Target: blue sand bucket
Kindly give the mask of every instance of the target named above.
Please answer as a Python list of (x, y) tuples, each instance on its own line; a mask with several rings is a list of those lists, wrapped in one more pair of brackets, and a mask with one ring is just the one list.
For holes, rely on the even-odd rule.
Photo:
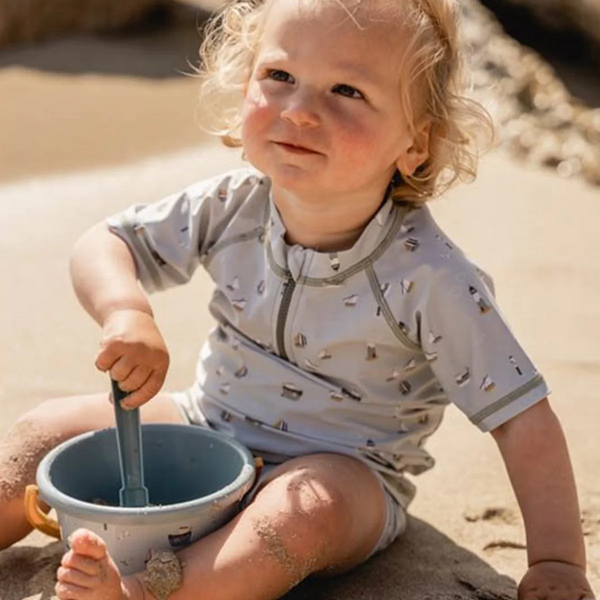
[[(239, 502), (255, 480), (255, 468), (253, 456), (242, 444), (222, 434), (195, 426), (166, 424), (142, 425), (142, 445), (146, 486), (149, 491), (150, 506), (130, 508), (118, 506), (121, 477), (115, 428), (84, 434), (63, 443), (46, 455), (37, 469), (37, 486), (29, 486), (26, 495), (26, 512), (31, 523), (44, 532), (66, 540), (71, 533), (82, 526), (103, 537), (122, 575), (142, 571), (151, 550), (178, 550), (223, 525), (238, 512)], [(58, 524), (41, 512), (37, 503), (38, 496), (57, 511)]]

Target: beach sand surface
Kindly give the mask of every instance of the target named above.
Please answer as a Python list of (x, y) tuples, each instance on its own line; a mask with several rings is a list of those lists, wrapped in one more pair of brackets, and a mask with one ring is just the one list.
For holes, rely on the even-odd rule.
[[(99, 330), (76, 303), (68, 277), (68, 256), (80, 233), (105, 217), (135, 202), (150, 203), (192, 182), (241, 164), (239, 154), (207, 140), (194, 126), (194, 83), (183, 78), (157, 82), (140, 75), (93, 72), (82, 75), (41, 68), (39, 56), (0, 68), (0, 86), (3, 90), (0, 120), (5, 137), (0, 206), (2, 272), (0, 314), (0, 434), (4, 434), (14, 420), (46, 398), (108, 390), (108, 380), (93, 367)], [(523, 168), (498, 150), (484, 159), (477, 182), (458, 188), (431, 206), (452, 239), (494, 277), (498, 300), (513, 329), (552, 387), (551, 403), (565, 427), (578, 484), (589, 563), (589, 579), (600, 594), (600, 444), (598, 435), (600, 371), (600, 280), (599, 191), (578, 181), (563, 180), (551, 172)], [(443, 424), (427, 445), (437, 462), (435, 469), (415, 479), (419, 489), (406, 535), (390, 548), (346, 577), (304, 583), (288, 595), (293, 599), (508, 600), (516, 596), (516, 583), (526, 568), (524, 536), (517, 506), (492, 436), (480, 433), (463, 415), (450, 406)], [(212, 323), (206, 307), (212, 284), (200, 271), (189, 285), (152, 297), (157, 319), (171, 350), (172, 364), (166, 387), (179, 390), (191, 383), (198, 349)], [(53, 595), (53, 577), (63, 546), (35, 532), (16, 546), (0, 553), (0, 600), (47, 600)], [(92, 144), (77, 143), (83, 129)], [(59, 52), (52, 44), (44, 46), (47, 52)], [(47, 107), (34, 99), (47, 97)]]

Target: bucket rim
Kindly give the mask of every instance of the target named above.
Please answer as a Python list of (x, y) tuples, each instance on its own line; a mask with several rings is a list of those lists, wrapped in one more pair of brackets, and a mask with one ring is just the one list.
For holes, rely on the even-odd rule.
[(254, 459), (249, 449), (233, 438), (222, 433), (194, 425), (164, 423), (166, 424), (143, 424), (142, 429), (165, 430), (183, 428), (200, 430), (202, 434), (233, 447), (243, 459), (243, 464), (237, 477), (230, 483), (211, 494), (193, 500), (160, 506), (130, 507), (97, 505), (68, 496), (53, 484), (50, 477), (50, 467), (58, 455), (68, 448), (86, 439), (99, 435), (106, 435), (110, 431), (115, 431), (114, 426), (81, 434), (63, 442), (50, 451), (40, 462), (36, 474), (36, 479), (41, 498), (57, 511), (63, 511), (67, 514), (93, 520), (118, 522), (123, 518), (130, 523), (132, 518), (138, 517), (144, 519), (151, 516), (167, 521), (170, 517), (179, 519), (186, 510), (195, 511), (208, 505), (228, 505), (232, 495), (238, 495), (240, 500), (253, 483), (255, 471)]

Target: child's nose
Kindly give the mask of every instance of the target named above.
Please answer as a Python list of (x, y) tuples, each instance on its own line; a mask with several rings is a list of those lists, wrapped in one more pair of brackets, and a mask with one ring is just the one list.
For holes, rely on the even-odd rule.
[(317, 127), (320, 123), (320, 118), (316, 100), (311, 94), (307, 93), (298, 92), (288, 99), (288, 101), (281, 111), (281, 118), (298, 127)]

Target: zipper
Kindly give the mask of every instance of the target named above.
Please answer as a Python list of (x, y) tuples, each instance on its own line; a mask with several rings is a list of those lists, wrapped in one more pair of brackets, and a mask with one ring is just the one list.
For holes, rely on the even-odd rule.
[(284, 275), (285, 279), (283, 286), (283, 291), (277, 318), (276, 333), (276, 341), (278, 350), (281, 357), (286, 360), (289, 360), (285, 347), (285, 336), (284, 338), (286, 321), (291, 303), (291, 299), (296, 286), (296, 282), (292, 277), (290, 271), (285, 271)]

